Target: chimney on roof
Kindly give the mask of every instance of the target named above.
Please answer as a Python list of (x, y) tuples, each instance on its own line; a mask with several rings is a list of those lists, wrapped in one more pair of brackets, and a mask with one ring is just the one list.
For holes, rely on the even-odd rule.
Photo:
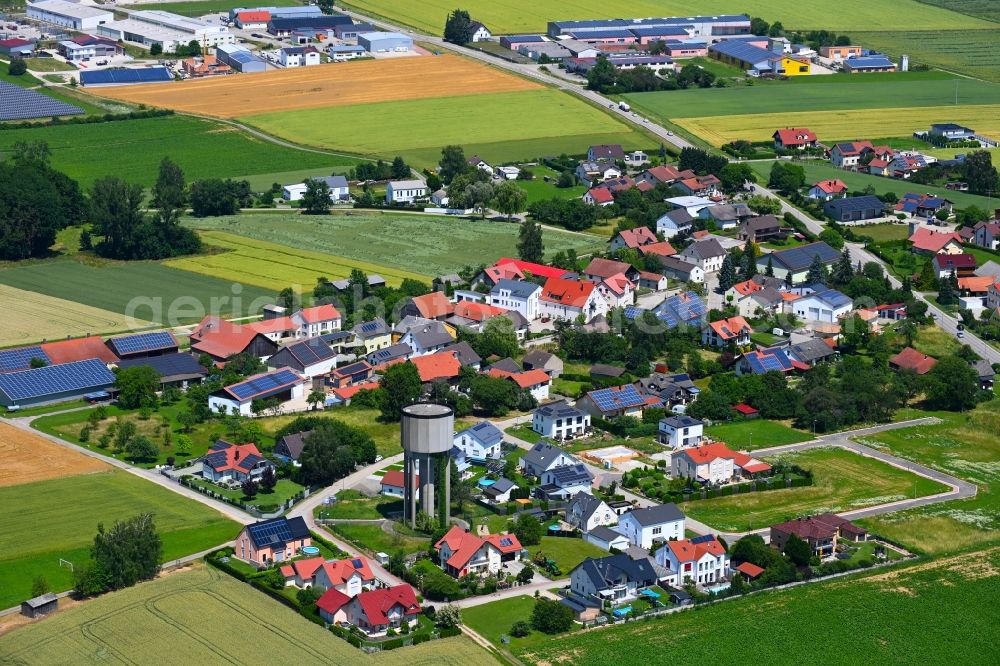
[(235, 455), (234, 460), (238, 461), (240, 456), (240, 452), (238, 448), (236, 448), (235, 451)]

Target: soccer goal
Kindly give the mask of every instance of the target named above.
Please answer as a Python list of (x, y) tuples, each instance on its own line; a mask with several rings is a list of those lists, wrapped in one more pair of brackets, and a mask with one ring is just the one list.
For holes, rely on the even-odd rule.
[(75, 573), (75, 569), (73, 563), (64, 559), (60, 558), (59, 561), (59, 566), (68, 568), (71, 571)]

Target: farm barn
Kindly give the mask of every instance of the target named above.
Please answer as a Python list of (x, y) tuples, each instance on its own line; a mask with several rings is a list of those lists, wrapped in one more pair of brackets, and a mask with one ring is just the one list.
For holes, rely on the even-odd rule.
[(104, 393), (114, 384), (115, 376), (107, 367), (104, 362), (98, 359), (84, 360), (0, 374), (0, 405), (7, 407), (28, 407), (61, 402), (83, 397), (90, 394)]
[(366, 49), (369, 53), (388, 52), (404, 52), (413, 50), (413, 39), (400, 33), (390, 32), (371, 32), (369, 33), (363, 33), (358, 35), (358, 44)]

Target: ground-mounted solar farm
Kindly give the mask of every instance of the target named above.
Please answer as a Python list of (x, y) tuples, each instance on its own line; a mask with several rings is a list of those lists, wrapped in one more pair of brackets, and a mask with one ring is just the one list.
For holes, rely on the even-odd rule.
[(151, 67), (139, 69), (114, 69), (94, 71), (85, 71), (80, 73), (80, 84), (84, 86), (115, 86), (158, 83), (172, 81), (173, 77), (165, 67)]
[(0, 121), (23, 120), (38, 118), (46, 118), (78, 115), (86, 112), (81, 108), (46, 96), (33, 91), (0, 80)]

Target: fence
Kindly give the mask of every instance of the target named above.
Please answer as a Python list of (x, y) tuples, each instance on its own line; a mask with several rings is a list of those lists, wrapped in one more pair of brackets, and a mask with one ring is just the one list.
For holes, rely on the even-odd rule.
[(310, 492), (308, 488), (294, 495), (280, 505), (276, 511), (265, 513), (259, 510), (256, 506), (250, 505), (194, 483), (186, 477), (175, 479), (179, 484), (212, 498), (235, 506), (255, 517), (265, 519), (275, 518), (280, 516), (293, 507), (296, 503), (309, 496)]
[(785, 483), (781, 486), (779, 475), (746, 482), (728, 485), (717, 488), (705, 488), (688, 492), (673, 492), (669, 491), (655, 492), (650, 492), (656, 485), (644, 487), (640, 479), (638, 486), (625, 489), (648, 498), (664, 502), (688, 502), (749, 493), (754, 492), (764, 492), (782, 487), (786, 488), (805, 487), (813, 485), (813, 480), (810, 475), (800, 474), (789, 474), (784, 476)]

